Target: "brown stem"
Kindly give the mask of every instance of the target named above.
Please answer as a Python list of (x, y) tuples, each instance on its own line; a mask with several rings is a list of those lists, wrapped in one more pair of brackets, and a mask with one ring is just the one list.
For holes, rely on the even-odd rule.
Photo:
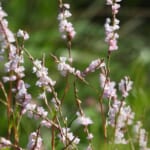
[(69, 59), (71, 59), (72, 58), (71, 53), (71, 40), (68, 40), (67, 47), (68, 47)]
[[(55, 128), (56, 127), (52, 126), (52, 135), (51, 142), (52, 150), (55, 150)], [(56, 118), (55, 116), (53, 119), (53, 122), (55, 122)]]
[[(102, 118), (103, 129), (105, 141), (107, 139), (107, 135), (106, 124), (105, 116), (103, 107), (102, 98), (103, 97), (104, 89), (103, 89), (102, 93), (99, 98), (100, 111)], [(104, 87), (105, 89), (105, 86)]]

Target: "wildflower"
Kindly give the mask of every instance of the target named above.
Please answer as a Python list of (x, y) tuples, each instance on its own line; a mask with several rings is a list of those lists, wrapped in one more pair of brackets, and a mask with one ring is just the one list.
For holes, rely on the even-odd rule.
[(7, 42), (11, 43), (15, 42), (15, 39), (13, 34), (8, 27), (8, 21), (5, 19), (1, 19), (0, 22), (1, 20), (0, 31), (2, 35), (0, 35), (4, 37), (2, 38), (5, 39), (7, 44), (9, 43)]
[(68, 72), (72, 74), (75, 74), (75, 68), (71, 67), (70, 65), (66, 63), (67, 58), (65, 57), (60, 57), (60, 60), (58, 64), (58, 67), (57, 67), (59, 71), (60, 71), (63, 76), (66, 76)]
[(90, 118), (83, 115), (80, 115), (77, 111), (77, 116), (78, 116), (76, 120), (77, 123), (82, 125), (87, 126), (91, 124), (93, 124), (93, 122)]
[(115, 99), (113, 102), (112, 106), (109, 108), (108, 115), (108, 120), (107, 120), (109, 125), (112, 125), (110, 126), (115, 127), (116, 119), (116, 117), (119, 111), (119, 109), (121, 106), (121, 102), (119, 100)]
[(3, 80), (4, 83), (10, 81), (15, 81), (16, 80), (16, 76), (14, 75), (10, 75), (12, 76), (7, 77), (9, 76), (5, 76), (4, 75)]
[(46, 128), (50, 128), (51, 127), (51, 123), (50, 122), (46, 120), (42, 120), (40, 124), (43, 126), (48, 127)]
[(117, 144), (127, 144), (128, 142), (124, 137), (124, 132), (119, 128), (117, 128), (115, 132), (115, 138), (114, 143)]
[(2, 149), (7, 147), (11, 147), (11, 143), (12, 145), (11, 141), (6, 139), (7, 138), (1, 137), (0, 140), (0, 148), (2, 148)]
[(37, 86), (40, 87), (44, 87), (46, 91), (50, 92), (52, 91), (52, 87), (54, 86), (56, 82), (51, 79), (48, 75), (48, 69), (42, 65), (42, 62), (38, 60), (34, 60), (33, 62), (34, 66), (33, 69), (33, 73), (36, 73), (36, 75), (39, 79), (38, 80), (36, 83)]
[(29, 103), (25, 106), (24, 113), (27, 112), (28, 117), (32, 118), (33, 116), (35, 120), (36, 119), (42, 118), (43, 119), (47, 117), (48, 113), (42, 106), (38, 106), (35, 104)]
[[(62, 134), (57, 135), (59, 136), (60, 140), (65, 144), (69, 142), (72, 142), (73, 144), (76, 144), (76, 145), (79, 144), (80, 140), (78, 137), (74, 137), (74, 136), (72, 132), (70, 132), (70, 128), (62, 128)], [(67, 141), (69, 141), (67, 142)]]
[(108, 18), (106, 19), (105, 28), (106, 37), (105, 40), (108, 44), (109, 46), (109, 52), (113, 51), (118, 50), (118, 47), (117, 40), (119, 37), (118, 33), (115, 32), (120, 28), (119, 25), (119, 21), (116, 17), (116, 14), (119, 12), (120, 4), (117, 3), (121, 1), (122, 0), (114, 0), (116, 1), (111, 0), (107, 0), (106, 3), (106, 4), (111, 6), (113, 18), (112, 22), (110, 18)]
[(72, 24), (72, 23), (67, 20), (67, 18), (71, 17), (72, 15), (69, 10), (70, 9), (70, 5), (66, 3), (67, 4), (64, 4), (60, 6), (60, 12), (58, 16), (59, 24), (59, 30), (62, 34), (62, 38), (65, 39), (72, 40), (74, 37), (76, 33)]
[(138, 122), (134, 125), (133, 129), (135, 134), (135, 138), (138, 139), (139, 135), (140, 128), (142, 127), (142, 123), (140, 121), (136, 121)]
[(96, 71), (94, 70), (100, 69), (100, 68), (105, 66), (105, 63), (100, 59), (95, 59), (97, 60), (93, 60), (89, 65), (83, 72), (83, 76), (84, 76), (89, 73), (94, 72)]
[(11, 72), (15, 73), (13, 75), (13, 79), (11, 75), (11, 77), (5, 77), (3, 78), (4, 82), (13, 81), (17, 80), (18, 78), (22, 78), (26, 75), (24, 73), (25, 69), (24, 66), (21, 65), (24, 63), (23, 53), (22, 52), (18, 52), (16, 47), (14, 46), (16, 45), (10, 44), (9, 47), (9, 54), (8, 58), (9, 56), (8, 60), (9, 58), (8, 62), (6, 62), (4, 66), (5, 66), (5, 71), (7, 72)]
[[(36, 113), (41, 117), (43, 118), (47, 117), (48, 113), (49, 112), (45, 111), (43, 107), (39, 107), (39, 105), (36, 109)], [(37, 115), (36, 119), (38, 117)]]
[(33, 117), (36, 107), (36, 104), (28, 103), (25, 107), (24, 111), (22, 112), (25, 113), (27, 112), (28, 117), (31, 118)]
[(24, 39), (24, 40), (28, 40), (29, 38), (29, 36), (27, 32), (20, 29), (19, 29), (17, 33), (17, 37), (20, 37)]
[(112, 98), (116, 98), (117, 97), (115, 85), (117, 84), (113, 81), (110, 81), (108, 78), (107, 80), (105, 75), (101, 73), (100, 76), (100, 82), (101, 86), (104, 90), (103, 95), (104, 97), (109, 99)]
[(118, 49), (117, 42), (117, 38), (118, 40), (119, 36), (115, 31), (119, 29), (119, 21), (117, 18), (117, 22), (115, 18), (113, 25), (110, 25), (111, 21), (108, 17), (106, 20), (105, 27), (106, 36), (105, 41), (108, 43), (109, 47), (109, 51), (113, 51)]
[(142, 127), (142, 123), (139, 121), (138, 120), (136, 124), (135, 124), (133, 129), (134, 129), (135, 138), (135, 142), (138, 142), (140, 149), (141, 150), (149, 150), (150, 148), (147, 147), (148, 139), (148, 135), (145, 129), (143, 128)]
[(89, 133), (87, 137), (88, 140), (94, 139), (92, 138), (94, 137), (92, 133)]
[(4, 10), (3, 12), (2, 8), (0, 4), (0, 22), (5, 16), (6, 18), (7, 14)]
[(119, 12), (120, 4), (114, 3), (112, 6), (112, 10), (113, 14), (117, 14)]
[(131, 107), (127, 105), (124, 101), (120, 102), (119, 100), (115, 99), (113, 102), (113, 103), (109, 110), (108, 115), (108, 124), (112, 126), (113, 127), (115, 127), (115, 137), (114, 142), (117, 144), (127, 144), (128, 142), (125, 138), (125, 134), (127, 132), (122, 129), (126, 129), (126, 126), (134, 124), (133, 123), (133, 121), (135, 113), (133, 111), (132, 113)]
[(17, 101), (21, 104), (22, 108), (22, 113), (26, 112), (26, 108), (27, 109), (26, 107), (28, 103), (29, 104), (31, 100), (31, 98), (32, 98), (30, 94), (28, 94), (27, 89), (27, 87), (23, 80), (19, 80), (17, 86), (17, 90), (16, 97)]
[(127, 97), (129, 92), (132, 88), (132, 86), (133, 82), (129, 80), (130, 79), (126, 76), (125, 75), (124, 79), (121, 80), (119, 84), (119, 89), (122, 93), (122, 94), (123, 97)]
[(38, 136), (38, 133), (34, 132), (32, 132), (29, 137), (29, 141), (27, 147), (28, 150), (32, 150), (34, 147), (34, 150), (41, 150), (42, 146), (42, 139), (39, 134)]
[(44, 92), (40, 94), (39, 94), (38, 98), (41, 99), (45, 99), (46, 97), (46, 93)]

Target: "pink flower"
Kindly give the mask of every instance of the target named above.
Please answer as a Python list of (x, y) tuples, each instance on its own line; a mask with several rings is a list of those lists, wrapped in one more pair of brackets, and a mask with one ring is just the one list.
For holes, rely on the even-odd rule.
[(27, 32), (20, 29), (19, 29), (17, 33), (17, 37), (21, 37), (25, 40), (28, 40), (29, 38), (29, 36)]
[(61, 9), (60, 7), (61, 11), (58, 16), (59, 24), (59, 30), (62, 34), (62, 38), (65, 39), (71, 40), (75, 37), (76, 33), (72, 24), (72, 23), (67, 20), (67, 18), (71, 17), (72, 15), (69, 10), (70, 9), (70, 5), (66, 3), (64, 4), (63, 5)]
[(117, 41), (116, 39), (111, 39), (109, 42), (109, 51), (111, 51), (118, 50)]
[(104, 90), (103, 95), (104, 97), (109, 99), (112, 98), (116, 98), (117, 97), (116, 92), (116, 88), (115, 87), (116, 83), (113, 81), (108, 80), (110, 79), (106, 79), (105, 75), (101, 73), (100, 76), (100, 80), (101, 88), (105, 89)]
[(109, 45), (109, 49), (110, 53), (112, 51), (118, 50), (117, 40), (119, 37), (119, 36), (116, 31), (120, 28), (119, 25), (119, 21), (116, 17), (116, 14), (119, 12), (120, 4), (116, 3), (121, 1), (122, 0), (117, 0), (115, 1), (111, 0), (107, 0), (107, 5), (111, 5), (112, 11), (112, 15), (114, 16), (112, 20), (109, 18), (106, 19), (105, 28), (106, 36), (105, 40), (108, 44)]
[(90, 118), (85, 116), (86, 115), (82, 115), (78, 112), (77, 111), (77, 116), (78, 116), (76, 120), (77, 123), (82, 125), (87, 126), (91, 124), (93, 124), (93, 122)]
[(41, 150), (42, 146), (42, 138), (40, 137), (41, 136), (36, 133), (36, 132), (32, 132), (29, 137), (29, 141), (27, 147), (28, 150), (32, 150), (34, 147), (34, 150)]
[(119, 12), (120, 4), (114, 3), (112, 6), (112, 11), (115, 15), (116, 14)]
[(0, 8), (0, 21), (5, 17), (7, 16), (7, 13), (3, 11), (1, 5)]
[(126, 76), (125, 75), (124, 79), (121, 80), (119, 84), (119, 89), (122, 93), (123, 98), (124, 97), (127, 97), (129, 95), (129, 91), (133, 88), (132, 87), (133, 82), (129, 80), (130, 79)]
[(58, 136), (63, 143), (66, 144), (66, 140), (70, 142), (71, 140), (71, 144), (72, 143), (76, 145), (79, 144), (80, 140), (79, 138), (74, 136), (72, 132), (70, 132), (70, 128), (62, 128), (62, 132), (61, 130), (62, 133), (58, 135)]

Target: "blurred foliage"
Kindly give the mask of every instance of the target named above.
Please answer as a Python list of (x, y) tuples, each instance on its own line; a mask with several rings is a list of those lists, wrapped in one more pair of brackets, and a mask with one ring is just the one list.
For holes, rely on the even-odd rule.
[[(113, 53), (111, 57), (111, 62), (110, 66), (111, 70), (111, 80), (119, 81), (124, 75), (129, 75), (134, 82), (134, 88), (128, 100), (136, 114), (137, 120), (141, 119), (144, 123), (144, 127), (150, 132), (149, 126), (150, 122), (150, 108), (149, 104), (150, 90), (150, 41), (149, 43), (150, 35), (150, 6), (146, 0), (124, 0), (122, 3), (122, 7), (118, 16), (121, 21), (121, 27), (119, 33), (120, 37), (119, 42), (119, 50)], [(57, 19), (58, 9), (58, 2), (51, 0), (1, 0), (5, 11), (8, 13), (9, 27), (15, 32), (20, 28), (28, 31), (30, 35), (30, 39), (26, 42), (25, 46), (34, 57), (42, 58), (42, 54), (45, 53), (46, 57), (46, 64), (53, 79), (58, 80), (57, 89), (62, 97), (64, 86), (65, 88), (64, 79), (58, 73), (56, 66), (49, 54), (52, 53), (58, 56), (67, 56), (66, 44), (61, 38), (58, 29), (58, 23)], [(74, 65), (80, 69), (84, 68), (89, 64), (91, 60), (101, 57), (105, 58), (107, 53), (107, 45), (104, 41), (105, 36), (104, 29), (105, 18), (111, 15), (110, 8), (106, 7), (104, 0), (75, 0), (77, 1), (69, 0), (64, 1), (71, 3), (71, 11), (73, 15), (71, 19), (75, 27), (77, 34), (72, 46), (72, 53), (74, 60)], [(103, 143), (101, 124), (101, 117), (96, 108), (98, 102), (96, 93), (92, 89), (88, 88), (85, 85), (78, 83), (79, 92), (79, 96), (83, 101), (83, 105), (88, 115), (92, 117), (95, 123), (91, 129), (96, 134), (94, 144), (98, 146)], [(63, 108), (70, 119), (76, 113), (72, 111), (75, 107), (71, 93), (73, 91), (73, 87), (71, 87), (66, 98), (67, 105)], [(33, 88), (29, 90), (36, 98), (37, 94), (34, 84), (34, 80), (30, 80), (35, 77), (31, 73), (30, 63), (29, 62), (25, 64), (27, 68), (26, 74), (27, 74), (26, 80), (33, 84)], [(22, 123), (22, 132), (24, 132), (24, 137), (20, 138), (24, 147), (27, 142), (26, 136), (32, 131), (32, 127)], [(87, 78), (94, 87), (99, 88), (98, 80), (98, 73), (97, 72)], [(0, 129), (5, 129), (0, 131), (0, 136), (4, 135), (6, 130), (4, 122), (6, 122), (6, 117), (1, 117)], [(6, 116), (3, 107), (1, 107), (0, 112), (2, 116)], [(85, 136), (76, 126), (74, 129), (79, 131), (80, 136)], [(30, 119), (25, 118), (23, 123), (25, 123)], [(118, 150), (122, 149), (120, 146)], [(72, 82), (71, 78), (69, 82)], [(46, 131), (45, 134), (49, 134)], [(67, 113), (69, 110), (70, 114)]]

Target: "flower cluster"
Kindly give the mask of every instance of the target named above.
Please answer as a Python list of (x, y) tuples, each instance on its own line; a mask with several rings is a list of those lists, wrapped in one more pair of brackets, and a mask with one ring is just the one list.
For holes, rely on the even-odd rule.
[(8, 140), (2, 137), (0, 139), (0, 149), (6, 148), (7, 147), (11, 147), (12, 144), (11, 141)]
[(66, 57), (60, 57), (60, 59), (58, 65), (58, 69), (64, 77), (65, 76), (66, 76), (68, 72), (72, 74), (76, 73), (75, 72), (75, 68), (71, 67), (70, 65), (66, 63), (67, 59)]
[(17, 33), (17, 37), (23, 38), (23, 40), (28, 40), (29, 38), (29, 36), (27, 32), (20, 29), (19, 29)]
[(59, 70), (61, 74), (61, 75), (65, 77), (68, 73), (72, 74), (82, 80), (84, 80), (84, 77), (88, 74), (95, 71), (96, 70), (101, 68), (105, 66), (105, 62), (104, 64), (103, 60), (99, 59), (93, 60), (89, 65), (84, 71), (81, 71), (73, 67), (69, 64), (66, 62), (70, 60), (65, 57), (60, 57), (59, 61), (57, 58), (57, 64), (58, 62), (57, 69)]
[(36, 104), (28, 103), (24, 109), (24, 113), (26, 113), (29, 118), (34, 118), (35, 120), (40, 119), (41, 119), (41, 123), (40, 121), (41, 126), (46, 126), (44, 127), (50, 128), (52, 124), (51, 123), (48, 119), (47, 116), (48, 116), (48, 112), (41, 106), (37, 106)]
[(0, 6), (0, 34), (1, 32), (0, 36), (1, 46), (2, 48), (6, 48), (8, 45), (6, 44), (14, 42), (15, 40), (13, 33), (12, 33), (8, 27), (8, 21), (4, 18), (7, 16), (6, 12), (3, 11), (1, 5)]
[(97, 60), (93, 60), (89, 65), (83, 72), (82, 75), (84, 76), (90, 73), (95, 72), (95, 70), (99, 69), (105, 66), (105, 65), (104, 61), (100, 59), (95, 59)]
[(28, 150), (34, 150), (32, 149), (37, 150), (41, 150), (42, 148), (42, 139), (38, 133), (36, 132), (32, 132), (29, 137), (29, 141), (27, 147)]
[(27, 86), (24, 82), (23, 80), (19, 80), (17, 86), (17, 90), (16, 97), (17, 101), (21, 104), (22, 109), (22, 113), (23, 115), (26, 110), (27, 103), (28, 104), (29, 104), (32, 98), (30, 93), (29, 95), (27, 91)]
[(28, 115), (30, 118), (34, 117), (35, 119), (42, 118), (46, 118), (48, 114), (47, 110), (46, 112), (45, 109), (43, 107), (39, 106), (35, 105), (37, 104), (33, 104), (29, 103), (31, 104), (27, 104), (26, 109), (26, 111)]
[(119, 144), (127, 144), (128, 141), (125, 138), (126, 129), (128, 125), (132, 125), (133, 123), (133, 121), (135, 114), (136, 113), (132, 112), (131, 107), (128, 105), (127, 105), (125, 101), (114, 100), (112, 105), (109, 109), (108, 116), (108, 124), (113, 127), (115, 128), (115, 136), (114, 143)]
[(148, 134), (144, 128), (142, 128), (142, 123), (140, 121), (136, 121), (138, 122), (134, 125), (135, 141), (135, 142), (139, 141), (138, 142), (140, 149), (141, 150), (150, 150), (150, 148), (147, 147), (148, 139)]
[(93, 138), (94, 137), (92, 133), (91, 134), (88, 128), (89, 125), (93, 124), (93, 121), (88, 117), (86, 117), (84, 113), (80, 111), (80, 112), (75, 113), (77, 114), (77, 116), (76, 123), (80, 125), (84, 126), (84, 131), (87, 135), (87, 137), (86, 137), (89, 142), (88, 148), (86, 149), (92, 150), (91, 143), (91, 141)]
[(3, 55), (2, 54), (4, 53), (4, 49), (8, 46), (7, 45), (5, 41), (5, 38), (3, 28), (3, 24), (5, 23), (2, 23), (7, 21), (3, 18), (7, 16), (7, 15), (2, 9), (1, 4), (0, 6), (0, 61), (3, 60)]
[[(132, 125), (133, 123), (133, 121), (135, 114), (136, 113), (132, 112), (131, 107), (124, 102), (121, 102), (120, 107), (119, 105), (119, 110), (116, 115), (117, 117), (116, 123), (115, 126), (115, 138), (114, 142), (117, 144), (126, 144), (127, 142), (128, 141), (124, 138), (125, 136), (126, 130), (128, 125)], [(116, 108), (115, 105), (114, 107)]]
[(64, 4), (60, 4), (60, 12), (58, 16), (59, 24), (59, 30), (62, 34), (62, 38), (64, 39), (68, 39), (69, 41), (73, 39), (76, 33), (72, 24), (72, 23), (67, 20), (67, 18), (71, 17), (72, 14), (70, 13), (69, 8), (70, 10), (70, 5), (66, 3)]
[(115, 99), (117, 97), (115, 85), (117, 84), (113, 81), (110, 81), (110, 79), (105, 77), (107, 76), (102, 73), (100, 75), (100, 82), (101, 86), (103, 89), (103, 96), (104, 98), (113, 99), (111, 98)]
[(121, 80), (119, 84), (119, 89), (122, 93), (122, 94), (123, 97), (127, 97), (129, 93), (128, 93), (132, 88), (132, 86), (133, 82), (129, 80), (130, 79), (126, 76), (125, 75), (124, 79)]
[(116, 86), (115, 88), (116, 83), (114, 81), (110, 81), (110, 79), (106, 77), (106, 76), (103, 72), (102, 74), (101, 72), (100, 77), (101, 86), (103, 90), (103, 96), (104, 98), (108, 98), (110, 100), (110, 104), (108, 114), (107, 123), (114, 128), (115, 128), (115, 136), (114, 143), (119, 144), (127, 144), (128, 141), (125, 138), (126, 129), (128, 125), (132, 125), (135, 113), (133, 112), (132, 111), (131, 107), (125, 103), (124, 98), (128, 97), (128, 93), (132, 88), (132, 81), (130, 81), (128, 77), (126, 77), (120, 81), (119, 85), (119, 89), (122, 93), (123, 100), (118, 100), (117, 91)]
[(72, 132), (70, 132), (70, 128), (62, 128), (62, 130), (61, 134), (58, 135), (60, 139), (64, 144), (65, 145), (69, 144), (67, 143), (73, 143), (69, 146), (71, 147), (70, 148), (74, 145), (71, 145), (74, 144), (76, 145), (79, 144), (80, 140), (79, 138), (74, 136)]
[[(96, 91), (100, 106), (102, 117), (102, 121), (104, 133), (104, 137), (106, 138), (108, 124), (113, 130), (113, 144), (127, 144), (131, 140), (138, 144), (140, 150), (150, 150), (148, 147), (148, 134), (139, 121), (134, 125), (135, 114), (127, 103), (126, 100), (132, 87), (133, 83), (126, 75), (117, 86), (116, 82), (110, 80), (109, 55), (108, 58), (107, 65), (105, 64), (104, 59), (98, 59), (91, 61), (89, 65), (82, 71), (81, 71), (72, 66), (72, 59), (70, 51), (71, 49), (71, 41), (74, 37), (76, 33), (72, 24), (68, 19), (72, 15), (69, 10), (71, 5), (64, 3), (60, 0), (59, 3), (60, 12), (58, 16), (59, 24), (59, 29), (62, 34), (62, 38), (67, 40), (68, 44), (69, 59), (62, 57), (58, 58), (52, 55), (57, 63), (57, 68), (63, 76), (68, 79), (66, 86), (63, 90), (63, 93), (57, 93), (56, 82), (51, 79), (48, 74), (48, 68), (46, 68), (43, 59), (43, 62), (37, 59), (34, 59), (24, 47), (24, 40), (30, 39), (28, 33), (20, 29), (18, 30), (17, 34), (13, 34), (8, 27), (8, 23), (5, 18), (7, 15), (0, 5), (0, 60), (4, 59), (3, 53), (6, 52), (5, 56), (8, 61), (4, 64), (6, 76), (2, 76), (3, 82), (0, 81), (0, 88), (2, 91), (3, 95), (0, 100), (6, 108), (8, 124), (8, 139), (1, 137), (0, 140), (0, 149), (22, 149), (19, 145), (20, 141), (18, 136), (20, 132), (20, 124), (24, 114), (28, 116), (28, 117), (37, 121), (37, 129), (29, 135), (29, 141), (27, 145), (28, 150), (43, 150), (43, 140), (41, 137), (42, 127), (50, 128), (51, 132), (50, 136), (52, 149), (57, 149), (55, 140), (59, 138), (61, 143), (59, 146), (65, 146), (61, 149), (78, 149), (78, 145), (83, 139), (78, 138), (72, 131), (71, 127), (74, 122), (83, 128), (83, 132), (87, 135), (84, 137), (87, 141), (87, 150), (93, 150), (92, 140), (94, 136), (88, 127), (92, 125), (93, 121), (90, 117), (86, 116), (81, 105), (81, 101), (78, 95), (78, 90), (77, 86), (78, 82), (75, 78), (79, 79), (88, 86)], [(117, 32), (119, 28), (119, 21), (116, 17), (119, 11), (121, 0), (107, 0), (107, 5), (110, 5), (112, 9), (112, 19), (107, 18), (105, 26), (106, 33), (106, 37), (105, 41), (109, 44), (109, 53), (118, 49), (117, 40), (119, 36)], [(42, 88), (42, 93), (39, 93), (39, 99), (44, 99), (39, 106), (38, 102), (32, 102), (32, 98), (27, 89), (30, 86), (26, 84), (23, 78), (25, 77), (25, 72), (23, 52), (26, 54), (31, 61), (33, 66), (33, 73), (35, 73), (37, 78), (36, 85), (41, 91)], [(64, 100), (68, 98), (69, 92), (70, 81), (69, 74), (73, 75), (73, 93), (77, 108), (77, 117), (68, 124), (67, 119), (63, 112)], [(96, 71), (96, 70), (100, 70), (100, 85), (102, 89), (100, 94), (98, 90), (92, 86), (86, 77), (87, 75)], [(128, 126), (130, 126), (133, 125), (135, 138), (134, 140), (127, 138)], [(107, 99), (108, 105), (103, 110), (103, 99)], [(104, 114), (107, 109), (107, 118)], [(52, 102), (48, 102), (50, 98)]]
[(81, 124), (82, 125), (87, 126), (91, 124), (93, 124), (93, 122), (90, 118), (85, 116), (86, 115), (81, 115), (78, 111), (77, 114), (77, 119), (76, 120), (77, 124)]
[[(24, 61), (23, 54), (23, 52), (19, 46), (15, 44), (16, 40), (14, 35), (8, 27), (8, 23), (6, 19), (4, 17), (8, 16), (7, 15), (2, 9), (0, 5), (0, 47), (1, 51), (8, 51), (8, 60), (5, 64), (5, 72), (9, 74), (7, 76), (3, 76), (3, 83), (16, 81), (16, 86), (11, 89), (16, 95), (15, 97), (17, 101), (18, 101), (22, 108), (22, 113), (24, 110), (25, 106), (29, 103), (31, 99), (31, 95), (27, 93), (27, 86), (22, 79), (25, 75), (24, 73), (25, 69), (23, 65)], [(24, 40), (27, 40), (29, 36), (28, 36), (27, 32), (25, 32), (22, 30), (18, 31), (21, 32), (26, 33), (23, 35), (19, 37), (24, 37)]]
[(8, 15), (2, 10), (1, 5), (0, 7), (0, 44), (1, 42), (0, 47), (2, 52), (8, 48), (9, 50), (8, 58), (8, 62), (6, 63), (5, 64), (5, 71), (8, 72), (12, 72), (14, 73), (10, 76), (6, 76), (3, 78), (4, 82), (13, 81), (14, 81), (18, 78), (20, 78), (24, 77), (24, 73), (23, 73), (25, 69), (21, 64), (25, 63), (24, 62), (22, 55), (22, 52), (14, 45), (15, 39), (14, 35), (8, 27), (8, 23), (7, 21), (4, 17)]
[(52, 92), (52, 88), (55, 84), (56, 82), (51, 79), (48, 75), (48, 68), (46, 68), (43, 64), (42, 66), (42, 61), (38, 60), (34, 60), (33, 62), (34, 66), (33, 69), (33, 73), (36, 73), (36, 75), (39, 79), (36, 83), (37, 86), (39, 87), (43, 87), (46, 91), (51, 92)]
[(118, 13), (120, 6), (121, 5), (117, 3), (121, 1), (122, 0), (107, 0), (107, 5), (111, 5), (112, 8), (113, 20), (112, 20), (109, 18), (106, 19), (105, 28), (106, 36), (105, 40), (108, 44), (109, 45), (109, 49), (110, 53), (112, 51), (114, 51), (118, 49), (117, 40), (119, 37), (118, 33), (116, 32), (120, 27), (119, 28), (119, 23), (120, 21), (116, 18), (116, 14)]

